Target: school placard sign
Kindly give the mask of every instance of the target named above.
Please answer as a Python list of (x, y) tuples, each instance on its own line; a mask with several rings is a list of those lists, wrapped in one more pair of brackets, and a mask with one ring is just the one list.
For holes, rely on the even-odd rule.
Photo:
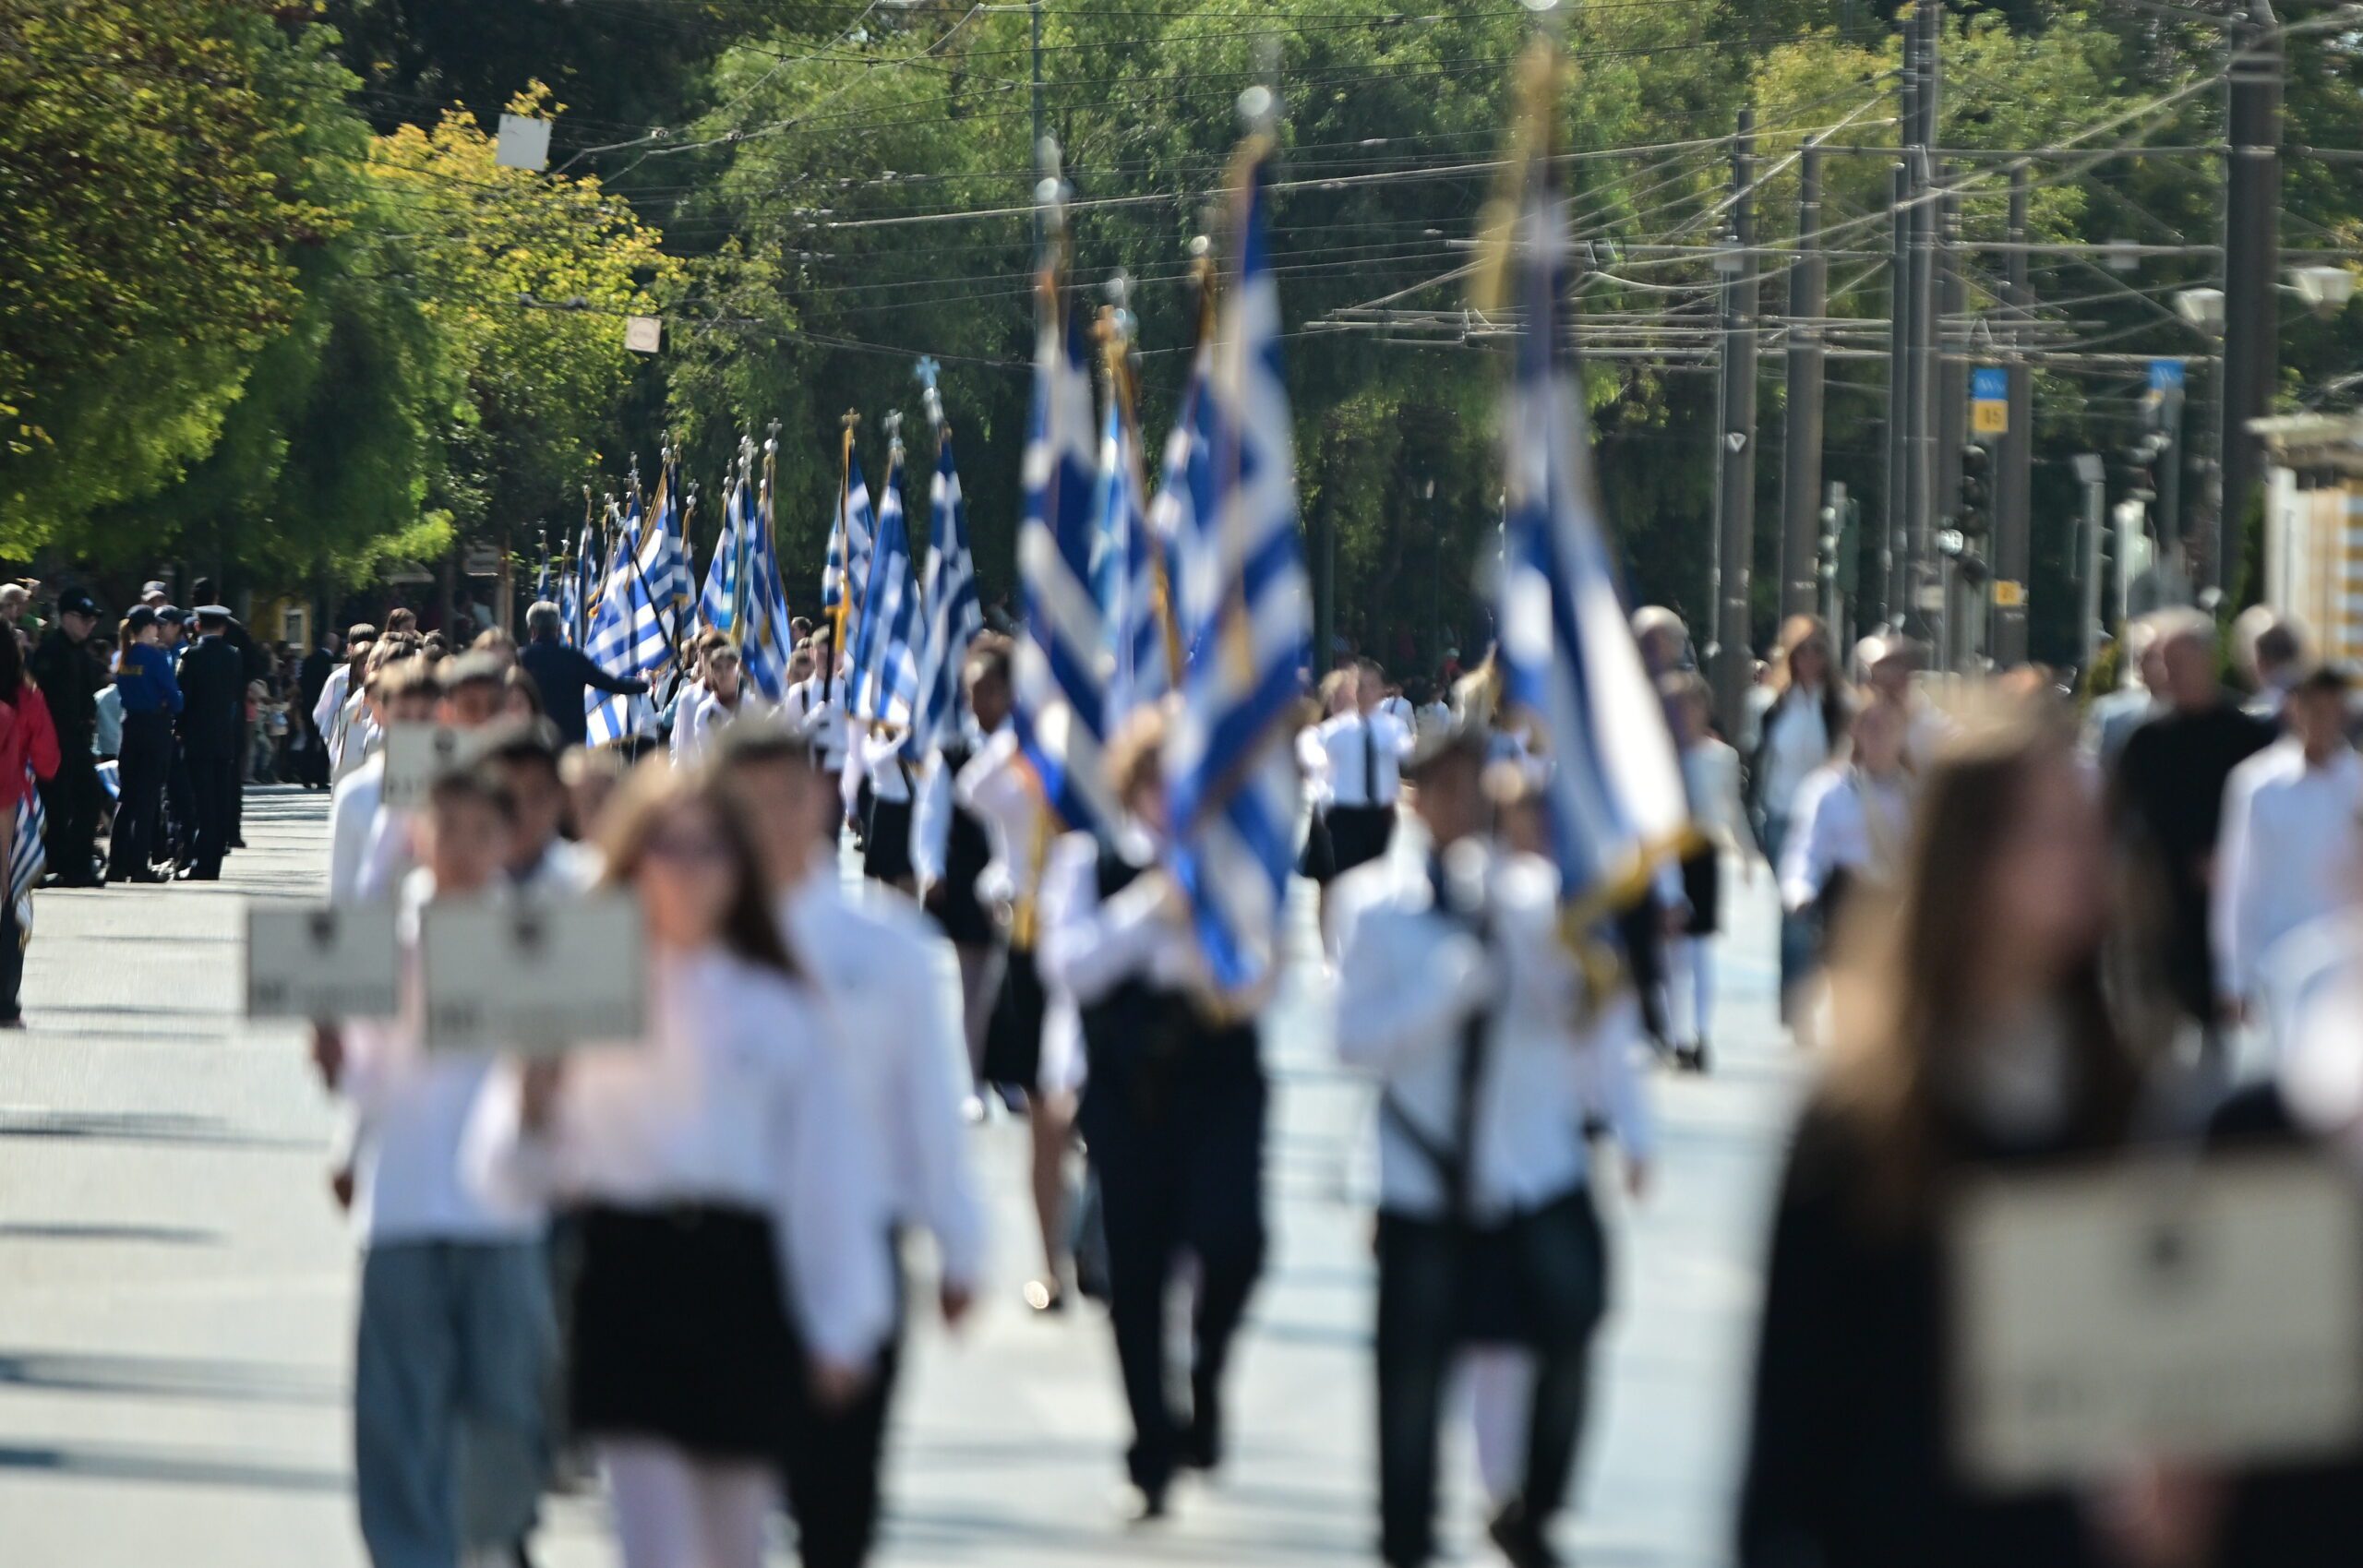
[(385, 766), (381, 803), (388, 809), (415, 810), (423, 806), (435, 781), (447, 773), (472, 766), (484, 753), (492, 732), (464, 730), (435, 724), (405, 724), (390, 726), (384, 739)]
[(257, 904), (246, 911), (246, 1012), (250, 1019), (300, 1019), (319, 1021), (390, 1018), (398, 1011), (401, 966), (394, 906), (390, 904), (342, 907)]
[(641, 1035), (645, 1013), (643, 919), (636, 898), (619, 892), (547, 902), (487, 900), (429, 904), (422, 911), (421, 940), (426, 1042), (430, 1050), (554, 1054), (578, 1044), (629, 1041)]

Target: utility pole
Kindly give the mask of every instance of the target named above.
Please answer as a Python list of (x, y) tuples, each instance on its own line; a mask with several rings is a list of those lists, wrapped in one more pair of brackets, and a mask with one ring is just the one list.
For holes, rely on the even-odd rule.
[[(2009, 307), (2008, 425), (1999, 444), (1993, 551), (1995, 612), (1990, 648), (1997, 665), (2010, 668), (2028, 658), (2028, 587), (2031, 567), (2032, 370), (2025, 354), (2032, 305), (2028, 254), (2021, 247), (2007, 255), (2006, 302)], [(2028, 230), (2030, 183), (2027, 168), (2021, 163), (2011, 169), (2007, 235), (2014, 245), (2024, 245)]]
[[(1910, 174), (1906, 163), (1897, 162), (1891, 170), (1891, 251), (1889, 272), (1889, 318), (1884, 486), (1877, 594), (1879, 599), (1877, 621), (1901, 628), (1907, 616), (1910, 601), (1909, 472), (1908, 450), (1910, 401), (1908, 368), (1912, 341), (1910, 272)], [(1901, 119), (1909, 125), (1910, 68), (1904, 74), (1905, 109)], [(1907, 30), (1905, 40), (1908, 55), (1913, 37)]]
[[(1938, 243), (1934, 260), (1937, 270), (1938, 294), (1928, 362), (1935, 383), (1934, 461), (1938, 512), (1944, 529), (1956, 528), (1962, 514), (1963, 449), (1969, 438), (1966, 341), (1955, 342), (1947, 353), (1947, 322), (1951, 332), (1966, 337), (1967, 289), (1960, 260), (1961, 197), (1948, 195), (1934, 204)], [(1945, 610), (1940, 630), (1949, 655), (1942, 668), (1966, 668), (1977, 651), (1984, 617), (1972, 612), (1980, 590), (1941, 551), (1932, 560), (1946, 585)], [(1949, 184), (1953, 171), (1949, 164), (1939, 167), (1939, 182)]]
[(1797, 257), (1790, 270), (1789, 312), (1791, 318), (1786, 361), (1781, 612), (1784, 616), (1814, 613), (1818, 597), (1817, 553), (1823, 443), (1824, 354), (1819, 319), (1825, 309), (1827, 262), (1819, 254), (1821, 151), (1810, 143), (1801, 150)]
[(1899, 607), (1902, 626), (1932, 647), (1941, 646), (1943, 597), (1942, 576), (1935, 549), (1934, 526), (1937, 490), (1936, 364), (1939, 336), (1936, 255), (1938, 233), (1934, 153), (1941, 89), (1937, 54), (1941, 26), (1939, 0), (1920, 0), (1911, 30), (1918, 34), (1906, 161), (1911, 175), (1909, 289), (1912, 299), (1912, 330), (1906, 369), (1908, 394), (1905, 450), (1907, 554), (1906, 598)]
[(2262, 415), (2276, 376), (2278, 319), (2277, 284), (2281, 120), (2285, 62), (2285, 46), (2270, 0), (2249, 0), (2246, 18), (2232, 26), (2227, 89), (2225, 221), (2225, 306), (2221, 377), (2221, 504), (2211, 562), (2193, 570), (2204, 584), (2228, 591), (2249, 499), (2262, 471), (2261, 446), (2247, 422)]
[(1753, 207), (1754, 114), (1751, 107), (1742, 107), (1733, 145), (1733, 240), (1722, 291), (1717, 503), (1716, 652), (1711, 673), (1718, 716), (1727, 734), (1739, 734), (1752, 676), (1750, 592), (1753, 546), (1757, 345)]

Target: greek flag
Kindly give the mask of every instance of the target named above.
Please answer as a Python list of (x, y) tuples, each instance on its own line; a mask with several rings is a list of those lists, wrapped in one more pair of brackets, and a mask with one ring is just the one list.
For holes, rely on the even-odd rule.
[(1639, 894), (1652, 859), (1679, 850), (1686, 835), (1684, 784), (1661, 705), (1634, 641), (1595, 500), (1581, 380), (1559, 326), (1569, 258), (1567, 204), (1545, 159), (1530, 162), (1508, 266), (1522, 324), (1504, 421), (1505, 472), (1505, 557), (1498, 613), (1506, 697), (1540, 723), (1553, 760), (1544, 795), (1553, 852), (1562, 874), (1562, 901), (1590, 918)]
[[(684, 596), (688, 573), (679, 540), (679, 518), (670, 470), (660, 482), (649, 519), (636, 507), (626, 518), (616, 563), (609, 572), (585, 646), (587, 656), (611, 674), (628, 677), (653, 676), (671, 664), (678, 598)], [(594, 746), (619, 738), (634, 731), (634, 698), (590, 691), (584, 696), (588, 742)]]
[(739, 515), (735, 528), (741, 562), (737, 580), (738, 602), (734, 628), (739, 640), (746, 677), (766, 700), (776, 703), (786, 696), (787, 668), (791, 652), (788, 607), (774, 543), (772, 461), (773, 444), (767, 442), (765, 470), (760, 492), (743, 481), (738, 492)]
[(838, 628), (838, 652), (843, 651), (846, 620), (858, 617), (864, 607), (863, 596), (871, 569), (873, 516), (871, 497), (857, 455), (853, 455), (848, 436), (843, 485), (826, 555), (822, 584), (822, 608)]
[(1108, 639), (1108, 674), (1103, 733), (1112, 735), (1134, 708), (1158, 700), (1170, 686), (1166, 644), (1158, 599), (1159, 565), (1142, 488), (1140, 454), (1129, 413), (1122, 370), (1118, 368), (1101, 436), (1091, 560), (1092, 593), (1104, 619)]
[(1190, 900), (1194, 928), (1217, 987), (1232, 995), (1259, 987), (1276, 973), (1282, 907), (1293, 859), (1299, 784), (1287, 735), (1309, 640), (1308, 581), (1299, 545), (1291, 425), (1279, 348), (1281, 318), (1265, 233), (1268, 140), (1252, 141), (1235, 197), (1237, 259), (1210, 377), (1199, 389), (1211, 427), (1213, 489), (1192, 533), (1179, 542), (1185, 577), (1211, 588), (1204, 621), (1189, 630), (1197, 653), (1184, 678), (1182, 706), (1168, 736), (1164, 766), (1175, 841), (1171, 868)]
[(856, 718), (897, 723), (906, 721), (918, 688), (917, 645), (921, 630), (918, 589), (902, 494), (903, 448), (898, 438), (892, 446), (888, 471), (878, 503), (877, 524), (867, 586), (859, 600), (863, 611), (856, 636), (849, 676), (848, 712)]
[(547, 600), (551, 586), (552, 563), (546, 537), (542, 548), (534, 592), (535, 601)]
[(1047, 806), (1071, 829), (1108, 832), (1119, 815), (1100, 763), (1106, 698), (1101, 668), (1106, 644), (1104, 619), (1088, 586), (1093, 532), (1093, 393), (1083, 338), (1069, 317), (1061, 269), (1047, 263), (1040, 281), (1036, 377), (1024, 463), (1024, 500), (1017, 541), (1025, 634), (1014, 652), (1013, 724), (1020, 748), (1036, 776)]
[(32, 892), (45, 868), (46, 813), (31, 767), (27, 765), (24, 795), (17, 811), (10, 859), (8, 896), (15, 908), (18, 924), (17, 936), (20, 948), (30, 941), (34, 904)]
[(1207, 389), (1214, 365), (1214, 330), (1208, 322), (1195, 349), (1176, 419), (1166, 444), (1160, 486), (1150, 510), (1150, 532), (1163, 556), (1163, 569), (1176, 650), (1184, 667), (1193, 660), (1195, 630), (1212, 619), (1216, 592), (1214, 582), (1191, 580), (1192, 564), (1213, 565), (1205, 551), (1184, 551), (1182, 542), (1198, 537), (1200, 518), (1210, 518), (1214, 512), (1213, 394)]
[(926, 638), (918, 668), (918, 694), (903, 755), (920, 762), (956, 720), (962, 699), (962, 669), (969, 646), (985, 627), (977, 592), (965, 505), (954, 461), (952, 430), (948, 425), (940, 428), (938, 460), (930, 489), (933, 545), (925, 586)]
[(705, 628), (727, 633), (734, 629), (737, 605), (737, 587), (740, 571), (739, 513), (749, 482), (742, 469), (734, 472), (725, 498), (723, 525), (709, 564), (698, 606), (698, 619)]
[(587, 519), (571, 559), (566, 564), (558, 589), (558, 601), (565, 640), (579, 647), (585, 640), (588, 607), (594, 594), (588, 583), (596, 568), (594, 525)]

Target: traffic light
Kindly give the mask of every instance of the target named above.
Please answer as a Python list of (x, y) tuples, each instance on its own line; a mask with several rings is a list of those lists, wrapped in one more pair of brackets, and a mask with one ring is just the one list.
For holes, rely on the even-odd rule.
[(1961, 533), (1973, 539), (1982, 537), (1989, 531), (1991, 520), (1990, 450), (1981, 443), (1968, 443), (1961, 449), (1961, 479), (1956, 523)]

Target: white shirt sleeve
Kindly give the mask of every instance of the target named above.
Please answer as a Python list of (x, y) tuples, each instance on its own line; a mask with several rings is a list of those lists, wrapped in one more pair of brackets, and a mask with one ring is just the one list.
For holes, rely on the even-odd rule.
[(930, 752), (918, 782), (910, 831), (910, 856), (917, 878), (923, 886), (942, 880), (944, 874), (954, 801), (950, 772), (941, 749)]
[(1070, 834), (1055, 846), (1043, 880), (1038, 953), (1044, 979), (1067, 992), (1081, 1006), (1096, 1004), (1129, 976), (1146, 970), (1159, 940), (1173, 931), (1162, 916), (1165, 879), (1159, 874), (1145, 874), (1103, 905), (1098, 895), (1098, 845), (1088, 834)]
[(808, 1051), (794, 1074), (783, 1074), (775, 1087), (774, 1147), (786, 1152), (777, 1173), (776, 1216), (804, 1340), (816, 1358), (845, 1366), (865, 1365), (886, 1339), (894, 1311), (894, 1285), (884, 1239), (886, 1203), (872, 1139), (862, 1135), (866, 1121), (841, 1070), (824, 1049)]
[(1843, 776), (1834, 770), (1816, 772), (1800, 786), (1794, 804), (1790, 838), (1785, 844), (1779, 880), (1783, 904), (1792, 911), (1803, 911), (1819, 897), (1835, 865), (1836, 802), (1845, 791)]
[[(983, 1277), (987, 1229), (968, 1159), (963, 1106), (970, 1088), (971, 1073), (957, 992), (945, 984), (926, 987), (926, 1003), (906, 1011), (910, 1022), (898, 1101), (911, 1123), (910, 1145), (918, 1166), (913, 1184), (921, 1217), (936, 1240), (944, 1282), (975, 1291)], [(939, 939), (928, 938), (929, 944), (942, 948)]]
[(344, 700), (351, 673), (351, 664), (343, 663), (331, 672), (324, 686), (312, 712), (315, 727), (325, 736), (332, 730), (336, 717)]
[(2259, 772), (2244, 765), (2233, 771), (2226, 786), (2218, 844), (2211, 913), (2211, 932), (2220, 992), (2232, 997), (2248, 997), (2256, 979), (2255, 960), (2256, 904), (2263, 880), (2253, 843)]

